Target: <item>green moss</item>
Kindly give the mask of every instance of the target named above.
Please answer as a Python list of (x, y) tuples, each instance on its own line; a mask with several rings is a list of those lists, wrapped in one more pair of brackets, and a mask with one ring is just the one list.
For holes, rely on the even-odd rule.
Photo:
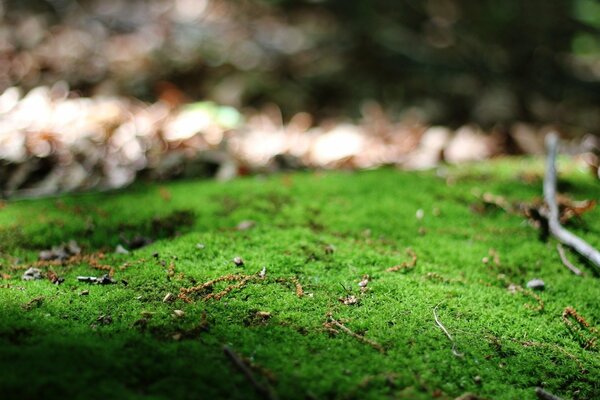
[[(249, 398), (260, 395), (223, 352), (224, 344), (253, 363), (258, 381), (270, 385), (280, 398), (453, 398), (467, 392), (494, 399), (535, 398), (533, 388), (538, 385), (567, 398), (599, 398), (600, 362), (598, 347), (584, 348), (586, 341), (597, 336), (591, 329), (570, 328), (562, 321), (563, 310), (570, 305), (593, 326), (600, 326), (600, 282), (589, 267), (585, 277), (574, 276), (561, 264), (553, 241), (544, 241), (521, 217), (494, 210), (478, 214), (474, 191), (489, 192), (515, 200), (529, 200), (541, 194), (541, 179), (521, 179), (524, 172), (542, 174), (539, 160), (513, 160), (452, 169), (443, 178), (431, 173), (406, 173), (388, 169), (356, 173), (322, 172), (247, 178), (228, 183), (186, 181), (161, 186), (142, 185), (117, 193), (89, 194), (52, 199), (10, 202), (0, 211), (1, 273), (13, 276), (0, 282), (0, 398)], [(21, 281), (17, 268), (35, 262), (39, 250), (76, 239), (86, 254), (108, 253), (99, 263), (114, 267), (116, 285), (89, 285), (75, 280), (78, 275), (102, 275), (85, 261), (49, 267), (66, 281), (57, 287), (48, 280)], [(219, 282), (187, 303), (179, 299), (164, 304), (163, 296), (229, 274), (255, 274), (265, 267), (266, 278), (256, 278), (216, 300), (202, 300), (202, 295), (220, 292), (232, 282)], [(563, 182), (575, 198), (600, 198), (597, 182), (575, 170), (569, 170)], [(594, 209), (570, 229), (600, 247), (600, 211)], [(527, 292), (510, 293), (508, 283), (523, 286), (536, 276), (545, 280), (547, 289), (539, 294), (545, 308), (536, 311), (538, 301)], [(155, 242), (125, 255), (112, 253), (115, 245), (136, 235), (147, 236)], [(410, 260), (405, 250), (410, 247), (418, 255), (416, 267), (388, 273), (386, 269)], [(452, 355), (452, 344), (434, 321), (433, 309), (438, 304), (437, 315), (453, 337), (462, 358)], [(331, 317), (367, 340), (355, 337), (331, 324)], [(235, 229), (243, 219), (257, 222), (250, 230)], [(357, 284), (366, 273), (371, 277), (365, 294)], [(358, 304), (344, 305), (339, 299), (353, 294)], [(305, 295), (298, 298), (293, 277), (301, 283)], [(240, 255), (245, 265), (239, 268), (231, 260)], [(183, 318), (172, 316), (175, 308), (186, 312)], [(383, 354), (365, 340), (384, 346)], [(418, 208), (425, 212), (422, 220), (415, 218)], [(36, 297), (44, 300), (22, 307)]]

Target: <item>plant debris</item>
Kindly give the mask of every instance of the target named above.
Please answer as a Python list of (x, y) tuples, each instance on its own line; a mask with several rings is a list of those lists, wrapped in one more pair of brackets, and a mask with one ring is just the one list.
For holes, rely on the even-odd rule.
[(112, 324), (113, 320), (111, 315), (107, 315), (103, 314), (104, 315), (100, 315), (96, 320), (100, 325), (107, 325)]
[(243, 220), (237, 225), (235, 229), (239, 231), (245, 231), (253, 228), (256, 224), (256, 222), (252, 220)]
[(57, 285), (61, 284), (66, 280), (63, 278), (58, 276), (53, 270), (49, 270), (47, 274), (47, 278), (54, 284)]
[[(228, 274), (199, 285), (189, 288), (180, 288), (180, 292), (178, 298), (188, 303), (192, 303), (193, 301), (189, 296), (196, 293), (200, 294), (205, 302), (210, 299), (219, 300), (230, 292), (243, 287), (251, 281), (259, 278), (259, 273), (253, 275), (233, 274)], [(216, 283), (225, 282), (233, 282), (237, 281), (237, 283), (227, 286), (222, 291), (215, 293), (211, 293)]]
[(247, 379), (251, 384), (258, 394), (263, 397), (270, 400), (274, 400), (278, 398), (270, 387), (263, 385), (258, 381), (254, 375), (250, 366), (245, 359), (241, 357), (235, 352), (227, 346), (223, 346), (223, 350), (225, 354), (228, 358), (240, 372), (242, 372)]
[(385, 349), (380, 344), (352, 331), (344, 325), (339, 321), (334, 318), (331, 313), (328, 313), (326, 321), (323, 324), (324, 328), (329, 332), (333, 334), (337, 334), (341, 331), (370, 346), (382, 353), (385, 353)]
[(388, 272), (405, 271), (413, 269), (416, 266), (417, 262), (417, 256), (415, 252), (411, 248), (407, 248), (406, 253), (412, 258), (410, 259), (412, 260), (403, 262), (402, 264), (391, 267), (386, 270)]
[(172, 260), (169, 264), (167, 271), (167, 276), (169, 280), (175, 276), (175, 262), (173, 261)]
[(368, 287), (367, 287), (370, 280), (370, 278), (368, 274), (364, 274), (360, 282), (358, 282), (358, 285), (360, 288), (361, 293), (366, 293), (364, 292), (368, 291)]
[(173, 315), (178, 318), (181, 318), (185, 316), (185, 312), (182, 310), (175, 309), (177, 310), (173, 310)]
[(557, 243), (557, 250), (559, 254), (561, 260), (563, 264), (564, 265), (571, 271), (576, 275), (581, 276), (583, 275), (583, 272), (572, 264), (567, 258), (563, 247), (561, 243)]
[(336, 247), (332, 244), (326, 244), (328, 245), (324, 246), (324, 250), (325, 254), (330, 255), (334, 253), (336, 249)]
[[(598, 340), (600, 337), (600, 331), (595, 327), (591, 326), (585, 318), (579, 315), (573, 307), (566, 307), (563, 312), (562, 319), (571, 331), (577, 334), (584, 349), (595, 348)], [(593, 336), (590, 338), (585, 338), (586, 334), (583, 332), (587, 332), (587, 336)], [(577, 324), (576, 326), (570, 319), (574, 319)]]
[(422, 221), (425, 215), (425, 214), (423, 209), (418, 209), (415, 214), (417, 220)]
[[(559, 207), (557, 204), (556, 183), (556, 165), (555, 161), (558, 150), (558, 137), (556, 133), (550, 133), (546, 138), (546, 143), (548, 151), (546, 174), (544, 182), (544, 196), (548, 209), (547, 213), (542, 213), (547, 219), (549, 232), (554, 236), (562, 243), (571, 247), (581, 255), (591, 262), (596, 268), (600, 269), (600, 252), (582, 239), (568, 231), (561, 226)], [(581, 212), (588, 210), (593, 206), (588, 205), (580, 208)], [(580, 213), (576, 211), (570, 212), (578, 216)], [(571, 207), (572, 210), (577, 207)]]
[(293, 283), (295, 287), (295, 291), (296, 295), (298, 298), (302, 298), (304, 295), (304, 290), (300, 282), (297, 277), (293, 277), (291, 278), (290, 279), (292, 283)]
[(425, 279), (444, 283), (450, 283), (457, 282), (457, 280), (447, 278), (438, 273), (434, 272), (427, 272), (424, 276)]
[(33, 280), (37, 280), (42, 279), (41, 271), (40, 269), (31, 267), (26, 270), (22, 276), (22, 280), (27, 280), (25, 281)]
[(539, 279), (535, 278), (537, 279), (533, 279), (527, 282), (526, 287), (533, 290), (544, 290), (545, 288), (545, 284), (543, 280)]
[(269, 311), (262, 311), (250, 310), (247, 316), (243, 321), (245, 326), (254, 326), (263, 325), (267, 323), (271, 319), (272, 315)]
[(359, 303), (359, 299), (355, 296), (350, 294), (346, 296), (338, 299), (338, 300), (345, 305), (352, 305), (357, 304)]
[(77, 280), (81, 282), (85, 282), (99, 284), (103, 285), (110, 284), (114, 284), (118, 282), (113, 279), (107, 274), (104, 275), (100, 277), (86, 276), (79, 276), (78, 275)]
[(173, 301), (175, 297), (172, 293), (168, 292), (164, 297), (162, 301), (165, 303)]
[(118, 254), (128, 254), (131, 253), (120, 244), (118, 244), (115, 249), (115, 253)]
[(108, 277), (112, 278), (114, 274), (115, 270), (112, 266), (101, 263), (100, 260), (104, 258), (104, 254), (101, 254), (97, 257), (88, 257), (87, 261), (89, 264), (91, 268), (101, 271), (105, 271), (106, 272)]
[(67, 260), (73, 256), (79, 255), (81, 253), (81, 249), (78, 245), (76, 241), (72, 240), (68, 242), (68, 243), (53, 247), (49, 250), (44, 250), (39, 253), (39, 260), (44, 261), (49, 261), (54, 260), (63, 261)]
[(542, 312), (545, 306), (544, 302), (541, 297), (529, 289), (525, 289), (521, 286), (517, 284), (513, 283), (508, 280), (504, 274), (498, 275), (498, 279), (501, 280), (506, 287), (507, 291), (512, 294), (520, 293), (524, 296), (533, 298), (537, 303), (536, 307), (528, 303), (525, 304), (525, 307), (538, 312)]
[(40, 296), (32, 299), (26, 303), (21, 306), (24, 310), (28, 311), (34, 308), (41, 306), (44, 300), (44, 296)]
[(434, 319), (436, 324), (445, 334), (449, 340), (452, 344), (452, 352), (454, 356), (459, 357), (463, 357), (464, 355), (456, 350), (456, 342), (448, 331), (438, 318), (437, 311), (438, 306), (442, 303), (438, 303), (433, 309), (433, 311)]
[(240, 267), (244, 266), (244, 262), (242, 258), (238, 256), (236, 256), (232, 261), (236, 266)]
[(122, 239), (125, 243), (129, 250), (135, 250), (149, 245), (153, 243), (154, 242), (152, 238), (146, 236), (140, 235), (135, 235), (133, 238), (129, 239), (123, 237)]
[(535, 393), (539, 400), (561, 400), (561, 398), (552, 394), (544, 389), (540, 387), (536, 387), (535, 389)]
[(490, 257), (496, 267), (501, 265), (500, 257), (498, 251), (494, 249), (489, 249), (488, 254), (489, 256), (484, 257), (483, 256), (482, 261), (484, 264), (488, 264), (490, 261)]
[(304, 291), (303, 287), (297, 277), (293, 277), (289, 278), (277, 278), (275, 282), (285, 284), (289, 283), (293, 284), (295, 289), (295, 293), (298, 298), (302, 298), (304, 295)]

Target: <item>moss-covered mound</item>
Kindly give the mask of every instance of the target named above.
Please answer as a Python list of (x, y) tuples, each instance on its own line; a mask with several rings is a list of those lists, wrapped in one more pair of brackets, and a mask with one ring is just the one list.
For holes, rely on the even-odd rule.
[[(182, 181), (161, 186), (138, 186), (122, 192), (5, 203), (0, 211), (2, 261), (0, 287), (0, 398), (166, 398), (319, 398), (454, 398), (467, 393), (495, 399), (535, 398), (535, 386), (566, 398), (600, 398), (600, 305), (600, 279), (571, 253), (567, 255), (587, 273), (577, 277), (562, 265), (554, 241), (545, 239), (521, 217), (483, 204), (477, 194), (489, 192), (509, 200), (530, 200), (541, 195), (541, 163), (510, 161), (436, 173), (404, 173), (388, 169), (356, 173), (322, 172), (247, 178), (228, 183)], [(564, 175), (560, 188), (578, 199), (600, 198), (599, 184), (576, 170)], [(570, 227), (595, 246), (600, 246), (600, 212), (594, 209)], [(532, 291), (525, 286), (534, 277), (545, 281), (545, 290)], [(21, 280), (29, 267), (38, 268), (41, 279)], [(103, 277), (102, 283), (87, 282), (77, 277)], [(130, 250), (129, 254), (114, 253), (118, 244)]]

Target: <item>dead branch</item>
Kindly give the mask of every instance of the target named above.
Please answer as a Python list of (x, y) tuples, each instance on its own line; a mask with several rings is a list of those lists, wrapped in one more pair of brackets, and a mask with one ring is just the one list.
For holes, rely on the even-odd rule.
[(459, 357), (463, 357), (464, 355), (456, 350), (456, 344), (453, 338), (446, 328), (445, 327), (440, 321), (437, 314), (437, 310), (438, 306), (442, 303), (439, 303), (434, 307), (433, 312), (434, 318), (436, 323), (442, 330), (448, 338), (452, 344), (452, 352), (454, 356)]
[(244, 361), (240, 356), (227, 346), (223, 346), (223, 350), (225, 354), (239, 371), (242, 372), (254, 388), (258, 394), (265, 398), (270, 400), (277, 399), (277, 396), (269, 388), (264, 386), (258, 382), (253, 373), (251, 369)]
[(557, 249), (560, 257), (563, 264), (564, 265), (575, 274), (579, 276), (583, 275), (582, 271), (580, 270), (576, 267), (567, 259), (565, 254), (564, 249), (560, 243), (557, 244)]
[(591, 262), (594, 266), (600, 270), (600, 253), (593, 247), (582, 239), (562, 227), (559, 221), (559, 209), (557, 204), (556, 183), (556, 159), (558, 143), (558, 136), (554, 133), (550, 133), (546, 138), (546, 143), (548, 154), (547, 158), (546, 173), (544, 181), (544, 197), (549, 209), (548, 215), (547, 215), (549, 231), (554, 236), (562, 243), (572, 248)]

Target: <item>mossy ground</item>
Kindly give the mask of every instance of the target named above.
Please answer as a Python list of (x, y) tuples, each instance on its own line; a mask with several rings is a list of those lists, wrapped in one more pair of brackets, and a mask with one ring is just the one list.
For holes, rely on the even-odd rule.
[[(571, 329), (562, 321), (563, 310), (570, 305), (593, 326), (600, 326), (600, 279), (586, 266), (586, 277), (573, 276), (561, 263), (553, 240), (545, 240), (520, 217), (497, 210), (476, 212), (474, 190), (489, 192), (518, 201), (541, 196), (543, 170), (540, 161), (509, 160), (450, 170), (446, 179), (432, 173), (407, 173), (389, 169), (361, 172), (309, 172), (241, 179), (230, 183), (191, 181), (139, 186), (119, 192), (6, 203), (0, 211), (2, 245), (2, 273), (12, 276), (0, 281), (0, 398), (222, 398), (243, 399), (261, 396), (223, 352), (224, 345), (252, 362), (257, 381), (270, 385), (280, 398), (442, 398), (453, 398), (468, 392), (493, 399), (533, 399), (535, 385), (566, 398), (600, 398), (600, 359), (597, 346), (585, 348), (586, 341), (596, 337), (591, 328)], [(103, 275), (84, 261), (49, 267), (66, 281), (58, 286), (47, 280), (21, 281), (22, 268), (36, 261), (39, 251), (63, 243), (74, 238), (88, 255), (104, 250), (107, 255), (100, 263), (115, 267), (115, 285), (92, 285), (76, 281), (78, 275)], [(266, 278), (254, 280), (218, 300), (192, 296), (193, 302), (163, 302), (164, 296), (227, 274), (255, 274), (266, 266)], [(599, 183), (574, 169), (562, 177), (561, 188), (577, 198), (600, 198)], [(600, 247), (600, 211), (593, 210), (571, 229)], [(539, 304), (529, 293), (507, 290), (508, 283), (523, 286), (534, 277), (546, 281), (543, 310), (534, 309)], [(112, 253), (116, 245), (137, 234), (155, 237), (155, 243), (125, 255)], [(385, 353), (339, 329), (337, 334), (326, 328), (332, 317), (353, 332), (384, 347)], [(406, 249), (411, 247), (419, 258), (415, 268), (388, 273), (385, 269), (409, 260)], [(433, 309), (437, 305), (438, 318), (450, 332), (462, 357), (453, 356), (451, 343), (434, 321)], [(366, 273), (370, 276), (367, 292), (361, 293), (358, 283)], [(234, 229), (243, 219), (257, 222), (248, 230)], [(338, 300), (352, 294), (360, 301), (349, 306)], [(298, 278), (305, 295), (298, 297), (291, 278)], [(236, 255), (246, 260), (242, 268), (231, 262)], [(172, 316), (175, 308), (186, 312), (182, 319)], [(215, 285), (214, 293), (231, 284), (226, 282)], [(422, 219), (415, 218), (417, 209), (425, 211)], [(270, 312), (271, 318), (262, 318), (258, 311)]]

